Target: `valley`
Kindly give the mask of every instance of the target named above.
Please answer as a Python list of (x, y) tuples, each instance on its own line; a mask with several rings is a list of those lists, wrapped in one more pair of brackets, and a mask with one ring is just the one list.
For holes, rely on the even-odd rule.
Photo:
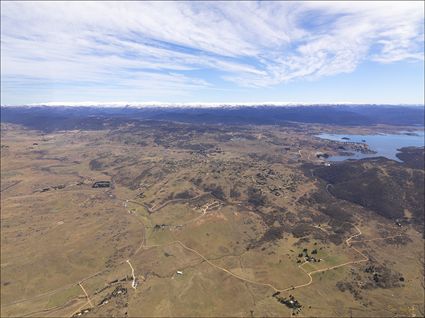
[(106, 129), (36, 130), (12, 123), (2, 123), (1, 180), (1, 228), (2, 251), (1, 272), (1, 316), (93, 317), (106, 316), (355, 316), (423, 316), (423, 208), (424, 148), (405, 148), (399, 156), (406, 162), (397, 162), (383, 158), (327, 164), (319, 153), (337, 155), (342, 151), (338, 143), (324, 141), (314, 137), (319, 132), (366, 133), (381, 131), (400, 131), (400, 126), (352, 127), (319, 124), (265, 125), (213, 125), (139, 120)]

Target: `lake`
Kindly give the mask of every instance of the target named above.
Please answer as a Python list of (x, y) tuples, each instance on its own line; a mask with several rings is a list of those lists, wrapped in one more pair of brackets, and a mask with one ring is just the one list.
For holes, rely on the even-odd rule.
[[(370, 149), (377, 152), (373, 154), (364, 154), (360, 152), (356, 152), (352, 155), (346, 156), (332, 156), (327, 159), (329, 161), (341, 161), (349, 159), (358, 159), (378, 157), (382, 156), (395, 161), (401, 162), (401, 160), (395, 156), (399, 153), (398, 149), (405, 147), (424, 147), (424, 131), (405, 132), (403, 131), (398, 134), (378, 134), (370, 135), (330, 134), (324, 133), (315, 136), (324, 139), (345, 142), (367, 143)], [(344, 138), (349, 138), (349, 140), (343, 139)]]

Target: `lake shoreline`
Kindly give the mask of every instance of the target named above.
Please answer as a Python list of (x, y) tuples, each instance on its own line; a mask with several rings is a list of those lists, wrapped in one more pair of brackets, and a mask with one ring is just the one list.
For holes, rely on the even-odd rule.
[(399, 162), (404, 162), (396, 155), (400, 153), (400, 149), (410, 147), (424, 147), (424, 131), (418, 131), (401, 131), (397, 134), (375, 133), (377, 134), (338, 134), (324, 133), (314, 136), (324, 140), (328, 140), (352, 146), (356, 145), (357, 149), (350, 151), (351, 155), (342, 154), (331, 156), (326, 159), (331, 162), (335, 162), (349, 160), (357, 160), (382, 157)]

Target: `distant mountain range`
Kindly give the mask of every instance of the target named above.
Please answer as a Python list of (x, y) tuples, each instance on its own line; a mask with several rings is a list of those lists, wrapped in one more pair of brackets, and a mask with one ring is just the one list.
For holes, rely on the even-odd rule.
[(266, 125), (292, 125), (298, 123), (313, 123), (322, 124), (358, 126), (377, 125), (424, 126), (424, 105), (403, 105), (313, 104), (287, 104), (283, 105), (273, 104), (194, 104), (123, 104), (85, 104), (61, 105), (56, 103), (52, 104), (1, 107), (1, 121), (25, 125), (30, 128), (48, 131), (72, 129), (102, 129), (106, 127), (116, 127), (122, 124), (131, 122), (135, 123), (145, 120), (183, 122), (197, 124), (220, 124), (243, 125), (247, 124)]
[(49, 107), (98, 107), (102, 108), (105, 107), (122, 108), (126, 107), (135, 108), (230, 108), (253, 107), (286, 107), (309, 106), (357, 106), (355, 107), (365, 106), (369, 107), (376, 106), (390, 106), (397, 107), (401, 106), (406, 107), (406, 106), (415, 107), (424, 107), (424, 105), (416, 104), (374, 104), (366, 103), (362, 104), (342, 102), (330, 103), (320, 103), (298, 102), (244, 102), (222, 103), (204, 103), (200, 102), (184, 103), (168, 103), (151, 101), (153, 102), (97, 102), (87, 101), (85, 102), (55, 102), (39, 103), (19, 105), (2, 105), (2, 107), (40, 107), (44, 106)]

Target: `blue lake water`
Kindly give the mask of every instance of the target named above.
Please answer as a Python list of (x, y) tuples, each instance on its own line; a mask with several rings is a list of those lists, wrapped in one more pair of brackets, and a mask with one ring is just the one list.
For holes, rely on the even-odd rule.
[[(354, 154), (349, 156), (331, 156), (326, 160), (333, 161), (340, 161), (350, 159), (358, 159), (378, 157), (380, 156), (400, 162), (402, 161), (395, 156), (399, 153), (398, 149), (405, 147), (424, 147), (424, 131), (415, 131), (413, 132), (401, 132), (398, 134), (386, 134), (364, 135), (354, 135), (330, 134), (324, 133), (315, 136), (324, 139), (345, 142), (367, 143), (370, 149), (377, 152), (373, 154), (365, 154), (358, 152), (354, 152)], [(342, 139), (345, 138), (349, 138), (349, 140)]]

